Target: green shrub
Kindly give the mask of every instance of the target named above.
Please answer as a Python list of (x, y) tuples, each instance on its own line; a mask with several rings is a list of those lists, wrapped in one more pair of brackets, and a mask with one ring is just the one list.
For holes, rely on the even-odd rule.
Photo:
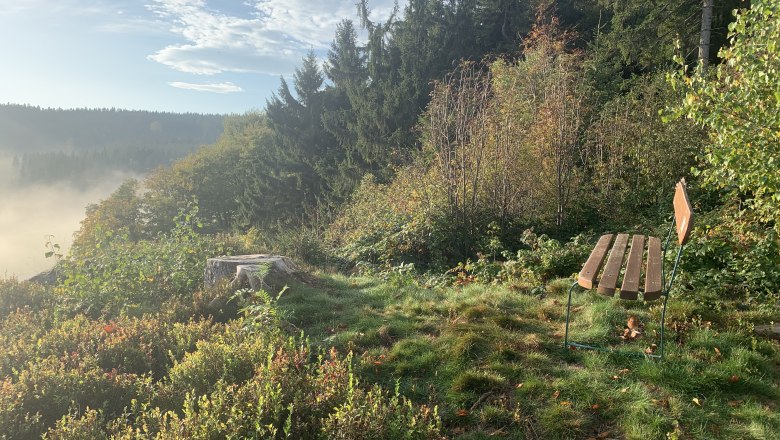
[(776, 229), (764, 226), (745, 215), (734, 215), (734, 209), (727, 206), (715, 210), (698, 219), (691, 242), (687, 247), (681, 263), (684, 278), (693, 286), (715, 294), (717, 298), (741, 300), (757, 307), (775, 311), (780, 297), (780, 238)]
[(16, 380), (6, 378), (0, 387), (0, 400), (3, 404), (0, 408), (0, 424), (3, 428), (3, 433), (11, 438), (18, 438), (32, 434), (39, 435), (74, 408), (99, 408), (112, 417), (118, 416), (133, 398), (143, 395), (151, 382), (148, 377), (111, 371), (105, 371), (99, 367), (97, 358), (93, 355), (77, 352), (73, 352), (57, 356), (51, 356), (29, 363), (19, 374)]
[(156, 240), (133, 241), (126, 230), (112, 231), (98, 228), (95, 232), (98, 242), (93, 248), (80, 250), (79, 256), (63, 260), (63, 280), (58, 290), (61, 295), (76, 303), (76, 310), (85, 312), (93, 316), (107, 315), (114, 316), (122, 312), (136, 315), (156, 311), (161, 303), (171, 298), (190, 296), (202, 283), (206, 259), (211, 256), (229, 253), (233, 250), (225, 247), (215, 238), (198, 234), (195, 230), (196, 207), (191, 207), (189, 212), (182, 211), (177, 218), (177, 225), (172, 231), (159, 235)]
[(413, 167), (399, 171), (397, 179), (387, 185), (377, 184), (372, 176), (367, 175), (344, 210), (329, 227), (326, 237), (338, 256), (353, 264), (360, 262), (389, 267), (404, 263), (413, 263), (420, 269), (442, 266), (453, 253), (456, 238), (450, 232), (444, 212), (442, 194), (432, 178), (420, 169)]
[(55, 297), (48, 289), (36, 283), (26, 282), (21, 282), (14, 278), (0, 279), (0, 319), (5, 318), (11, 313), (21, 309), (28, 309), (36, 311), (46, 308), (51, 308), (54, 304)]

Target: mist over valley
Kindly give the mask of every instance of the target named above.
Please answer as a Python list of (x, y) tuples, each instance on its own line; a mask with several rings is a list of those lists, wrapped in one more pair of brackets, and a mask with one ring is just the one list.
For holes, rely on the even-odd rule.
[(157, 167), (165, 166), (207, 144), (214, 143), (222, 131), (222, 116), (108, 109), (49, 109), (24, 105), (0, 104), (0, 276), (25, 279), (54, 265), (53, 259), (44, 257), (46, 241), (58, 244), (65, 255), (85, 215), (85, 207), (107, 197), (127, 178), (138, 178)]

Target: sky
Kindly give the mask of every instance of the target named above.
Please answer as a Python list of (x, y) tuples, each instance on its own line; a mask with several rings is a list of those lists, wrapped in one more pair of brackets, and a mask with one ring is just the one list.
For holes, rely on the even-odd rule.
[[(330, 46), (337, 25), (344, 17), (357, 21), (355, 0), (245, 0), (223, 1), (188, 0), (90, 1), (0, 0), (0, 103), (12, 103), (57, 108), (116, 108), (178, 112), (217, 113), (241, 113), (264, 108), (267, 99), (278, 89), (281, 76), (289, 77), (310, 49), (323, 60)], [(369, 0), (373, 20), (386, 18), (392, 10), (393, 0)]]

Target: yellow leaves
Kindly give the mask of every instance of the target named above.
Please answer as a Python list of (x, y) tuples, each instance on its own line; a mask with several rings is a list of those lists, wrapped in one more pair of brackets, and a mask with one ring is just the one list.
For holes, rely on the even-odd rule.
[(696, 405), (700, 407), (702, 406), (700, 401), (697, 397), (693, 397), (695, 398), (692, 398), (692, 402)]

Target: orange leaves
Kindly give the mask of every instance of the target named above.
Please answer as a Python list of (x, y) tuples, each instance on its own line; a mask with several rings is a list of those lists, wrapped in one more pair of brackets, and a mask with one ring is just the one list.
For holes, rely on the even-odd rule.
[(644, 326), (638, 319), (638, 318), (632, 315), (628, 318), (626, 327), (625, 327), (621, 336), (621, 339), (626, 340), (633, 340), (641, 336)]

